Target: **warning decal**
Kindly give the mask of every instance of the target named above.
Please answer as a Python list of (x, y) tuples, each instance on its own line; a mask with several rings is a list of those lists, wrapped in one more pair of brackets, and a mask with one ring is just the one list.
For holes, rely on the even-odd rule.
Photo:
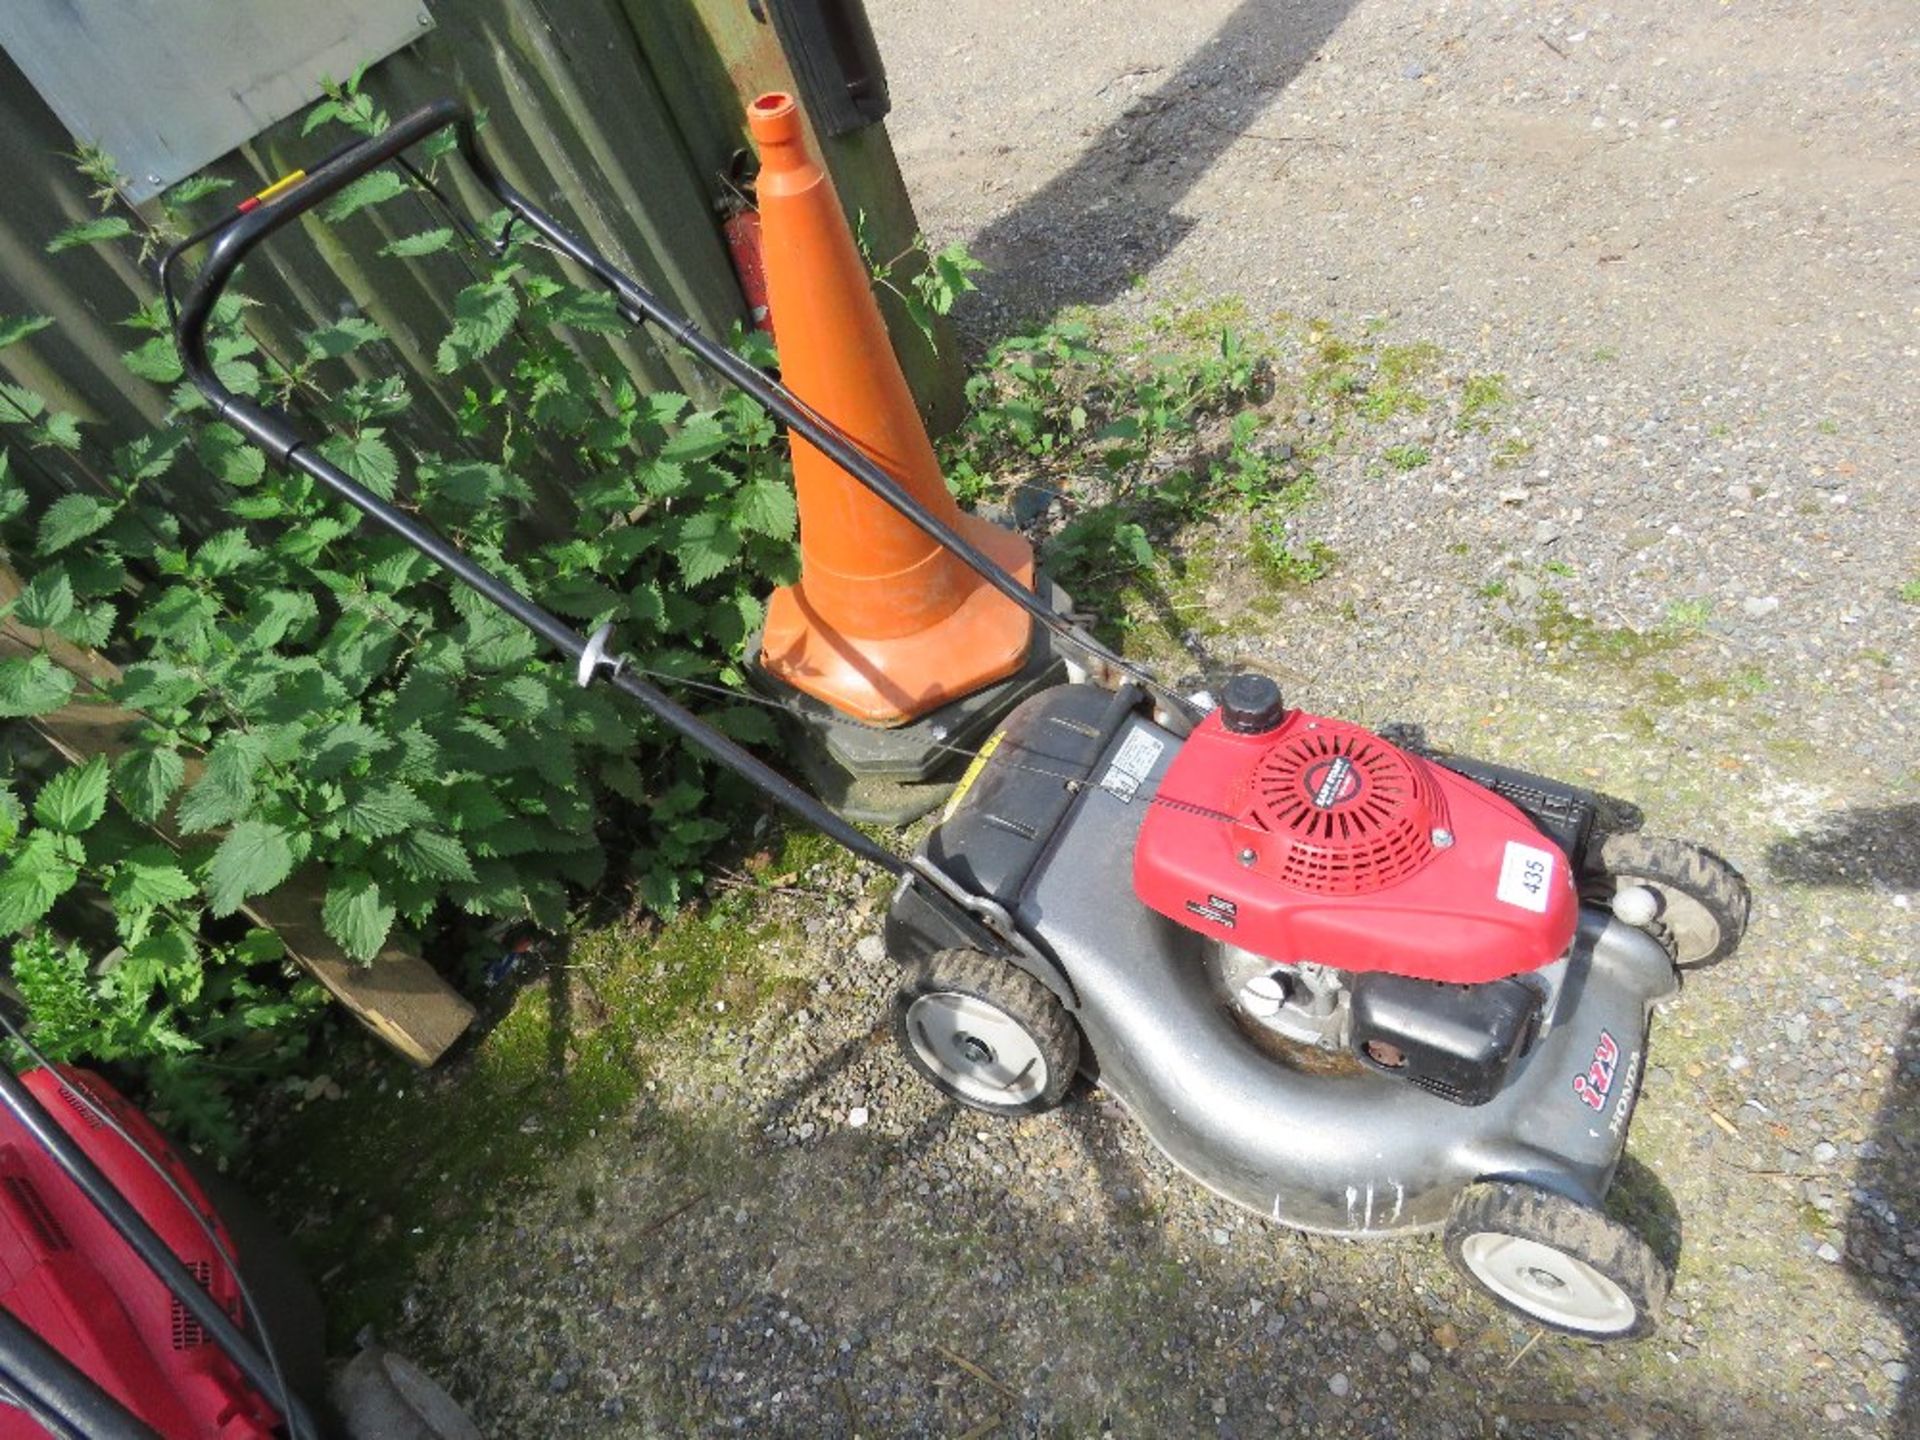
[(1100, 783), (1101, 787), (1129, 804), (1165, 749), (1165, 742), (1141, 726), (1130, 732), (1115, 753), (1108, 769)]

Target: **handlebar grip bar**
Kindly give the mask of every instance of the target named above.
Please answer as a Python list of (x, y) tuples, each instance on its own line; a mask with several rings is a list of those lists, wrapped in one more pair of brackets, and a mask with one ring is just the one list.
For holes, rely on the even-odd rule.
[(763, 794), (883, 871), (924, 879), (930, 897), (974, 944), (989, 950), (1022, 944), (1001, 918), (997, 921), (936, 872), (894, 854), (755, 756), (602, 651), (602, 640), (589, 641), (506, 581), (486, 570), (421, 519), (368, 491), (308, 443), (288, 420), (221, 384), (208, 354), (206, 326), (216, 303), (243, 258), (260, 241), (429, 135), (452, 124), (463, 159), (475, 178), (509, 213), (609, 291), (624, 319), (660, 329), (708, 370), (747, 394), (879, 498), (942, 544), (1103, 677), (1130, 679), (1151, 697), (1163, 722), (1184, 732), (1200, 718), (1192, 703), (1116, 654), (1062, 616), (910, 492), (845, 431), (783, 385), (705, 335), (508, 183), (478, 144), (472, 112), (458, 100), (442, 99), (414, 110), (381, 133), (334, 154), (296, 185), (220, 230), (174, 324), (185, 373), (223, 420), (241, 431), (281, 466), (299, 470), (432, 560), (579, 665), (583, 685), (605, 670), (614, 687), (638, 702), (660, 722), (753, 784)]
[[(769, 413), (908, 520), (934, 538), (1104, 677), (1130, 679), (1145, 689), (1168, 724), (1184, 731), (1200, 718), (1192, 703), (1115, 653), (1063, 617), (907, 490), (849, 434), (781, 384), (707, 336), (509, 184), (479, 145), (471, 109), (455, 99), (441, 99), (414, 110), (382, 132), (333, 155), (293, 187), (221, 229), (181, 308), (174, 330), (185, 373), (223, 420), (241, 431), (278, 464), (300, 469), (424, 553), (576, 661), (588, 647), (584, 637), (480, 567), (415, 517), (376, 497), (316, 452), (287, 419), (229, 391), (213, 371), (205, 329), (214, 307), (241, 261), (260, 241), (429, 135), (452, 124), (462, 157), (476, 180), (516, 219), (541, 236), (548, 247), (589, 274), (611, 294), (621, 315), (634, 325), (652, 325), (692, 355), (701, 365), (759, 402)], [(631, 676), (620, 676), (621, 685), (660, 717), (861, 855), (896, 871), (903, 863), (720, 735), (702, 730), (689, 714)]]
[(292, 428), (260, 407), (235, 397), (218, 379), (208, 354), (206, 328), (213, 310), (243, 259), (261, 241), (420, 141), (452, 124), (458, 127), (461, 149), (481, 180), (498, 193), (498, 176), (474, 141), (472, 112), (459, 100), (441, 99), (417, 108), (383, 131), (338, 152), (284, 193), (254, 209), (220, 231), (181, 306), (175, 335), (186, 376), (209, 400), (219, 414), (282, 463), (301, 441)]
[[(440, 100), (415, 110), (381, 133), (334, 155), (285, 193), (231, 223), (219, 233), (179, 312), (174, 334), (185, 372), (222, 420), (243, 432), (278, 464), (304, 473), (409, 544), (521, 623), (571, 661), (589, 652), (589, 642), (566, 623), (481, 566), (414, 515), (372, 494), (324, 457), (289, 421), (249, 398), (234, 395), (218, 378), (208, 353), (207, 321), (241, 261), (260, 241), (437, 130), (454, 124), (463, 158), (481, 184), (517, 217), (608, 286), (629, 318), (660, 323), (677, 336), (689, 336), (709, 364), (719, 363), (737, 384), (765, 383), (757, 371), (707, 340), (509, 185), (477, 144), (471, 111), (456, 100)], [(641, 703), (660, 722), (745, 777), (766, 795), (870, 862), (896, 875), (910, 867), (744, 748), (718, 732), (635, 674), (626, 672), (624, 660), (608, 662), (614, 687)]]

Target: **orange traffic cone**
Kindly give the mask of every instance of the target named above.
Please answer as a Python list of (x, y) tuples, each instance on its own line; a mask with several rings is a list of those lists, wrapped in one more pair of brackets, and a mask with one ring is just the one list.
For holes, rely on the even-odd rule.
[[(768, 674), (870, 725), (899, 726), (1015, 672), (1027, 658), (1032, 620), (955, 557), (797, 435), (791, 444), (800, 518), (802, 574), (797, 584), (775, 590), (767, 609), (759, 664)], [(749, 125), (762, 153), (758, 192), (768, 298), (777, 327), (782, 379), (797, 395), (838, 425), (921, 502), (1030, 587), (1033, 582), (1033, 552), (1023, 537), (960, 511), (947, 490), (830, 179), (806, 151), (799, 108), (790, 96), (763, 94), (749, 106)]]

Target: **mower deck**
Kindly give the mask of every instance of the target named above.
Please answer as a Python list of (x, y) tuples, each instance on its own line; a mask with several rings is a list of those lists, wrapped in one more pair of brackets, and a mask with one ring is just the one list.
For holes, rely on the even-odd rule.
[[(1015, 711), (992, 753), (925, 845), (930, 861), (1005, 906), (1036, 953), (1028, 964), (1070, 1009), (1085, 1036), (1099, 1077), (1174, 1164), (1224, 1198), (1295, 1228), (1347, 1236), (1438, 1227), (1462, 1187), (1485, 1178), (1517, 1179), (1597, 1207), (1623, 1150), (1644, 1059), (1651, 1007), (1677, 987), (1670, 958), (1651, 937), (1587, 906), (1537, 1039), (1497, 1096), (1484, 1105), (1462, 1106), (1378, 1074), (1312, 1072), (1278, 1063), (1234, 1019), (1204, 976), (1208, 939), (1150, 910), (1133, 895), (1134, 840), (1181, 741), (1109, 692), (1077, 685), (1048, 692)], [(889, 946), (899, 960), (919, 959), (950, 944), (908, 887), (889, 914)], [(1609, 1079), (1598, 1110), (1581, 1091), (1599, 1060)]]

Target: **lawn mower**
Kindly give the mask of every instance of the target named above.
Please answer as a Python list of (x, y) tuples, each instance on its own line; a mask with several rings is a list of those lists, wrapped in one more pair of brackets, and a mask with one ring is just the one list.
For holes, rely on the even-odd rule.
[(39, 1063), (23, 1076), (0, 1065), (0, 1440), (400, 1440), (478, 1440), (478, 1433), (432, 1380), (400, 1356), (368, 1345), (335, 1377), (329, 1408), (314, 1405), (325, 1381), (323, 1311), (286, 1243), (263, 1213), (219, 1175), (178, 1149), (100, 1074), (46, 1062), (11, 1019), (0, 1013), (0, 1028)]
[[(1216, 1193), (1282, 1225), (1352, 1237), (1441, 1228), (1449, 1257), (1500, 1304), (1540, 1325), (1596, 1341), (1641, 1336), (1654, 1325), (1669, 1273), (1650, 1243), (1603, 1209), (1642, 1084), (1653, 1007), (1678, 992), (1682, 970), (1722, 960), (1741, 939), (1748, 897), (1738, 873), (1703, 848), (1605, 828), (1600, 797), (1553, 780), (1449, 755), (1289, 705), (1271, 678), (1238, 674), (1209, 694), (1182, 695), (1086, 633), (919, 501), (832, 419), (672, 311), (504, 180), (481, 147), (466, 108), (447, 100), (415, 111), (219, 229), (179, 311), (175, 334), (187, 374), (222, 420), (442, 566), (557, 650), (581, 686), (609, 685), (790, 812), (897, 879), (885, 922), (887, 948), (902, 968), (893, 1026), (906, 1062), (952, 1099), (992, 1116), (1027, 1116), (1063, 1102), (1080, 1073), (1110, 1090), (1173, 1163)], [(210, 361), (207, 318), (244, 257), (260, 242), (360, 177), (449, 125), (466, 166), (509, 216), (606, 289), (628, 323), (655, 327), (978, 573), (1072, 660), (1071, 676), (1024, 701), (979, 749), (938, 823), (911, 855), (893, 852), (656, 687), (603, 628), (585, 637), (327, 460), (290, 420), (226, 389)]]

